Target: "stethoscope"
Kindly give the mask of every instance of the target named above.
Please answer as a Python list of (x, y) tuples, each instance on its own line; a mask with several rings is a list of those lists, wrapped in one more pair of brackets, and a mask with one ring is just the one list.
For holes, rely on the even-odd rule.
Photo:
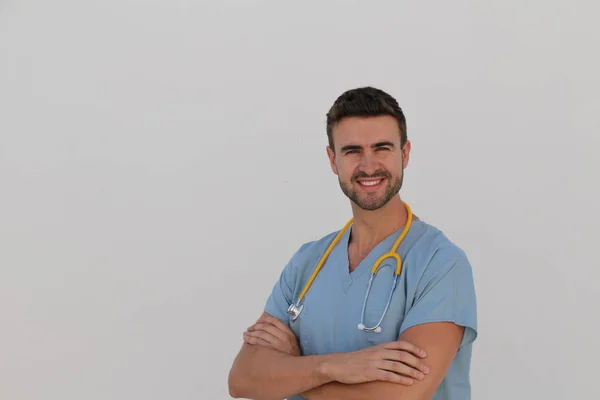
[[(377, 259), (371, 270), (371, 274), (362, 307), (360, 322), (357, 328), (362, 331), (379, 333), (382, 331), (381, 324), (388, 310), (399, 277), (402, 269), (402, 261), (396, 250), (406, 235), (412, 223), (412, 219), (413, 215), (410, 206), (405, 202), (403, 202), (408, 214), (407, 221), (403, 230), (397, 239), (389, 252), (384, 254)], [(388, 258), (394, 258), (397, 262), (392, 285), (384, 310), (379, 320), (375, 326), (371, 327), (364, 326), (364, 318), (366, 305), (373, 281), (377, 273), (382, 262)], [(295, 321), (303, 311), (304, 307), (303, 300), (308, 290), (331, 252), (339, 241), (341, 237), (354, 221), (351, 219), (334, 238), (322, 256), (313, 272), (302, 291), (295, 302), (290, 305), (287, 311), (291, 316), (291, 320)]]

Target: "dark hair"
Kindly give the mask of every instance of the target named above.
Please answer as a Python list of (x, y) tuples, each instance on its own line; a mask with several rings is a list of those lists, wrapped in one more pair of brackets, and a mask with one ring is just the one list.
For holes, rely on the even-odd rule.
[(394, 97), (379, 89), (371, 87), (361, 87), (346, 91), (338, 97), (326, 115), (326, 128), (329, 144), (332, 150), (334, 150), (334, 145), (332, 135), (333, 127), (345, 117), (361, 117), (389, 115), (395, 118), (398, 123), (400, 134), (401, 147), (407, 142), (407, 135), (406, 120), (402, 110)]

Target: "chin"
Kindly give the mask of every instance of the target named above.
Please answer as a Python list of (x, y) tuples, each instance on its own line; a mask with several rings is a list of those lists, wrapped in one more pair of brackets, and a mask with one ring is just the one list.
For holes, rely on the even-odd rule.
[(371, 198), (366, 199), (364, 198), (359, 198), (359, 202), (354, 202), (362, 209), (368, 211), (374, 211), (379, 209), (386, 205), (386, 203), (384, 199), (383, 198), (379, 198), (375, 199)]

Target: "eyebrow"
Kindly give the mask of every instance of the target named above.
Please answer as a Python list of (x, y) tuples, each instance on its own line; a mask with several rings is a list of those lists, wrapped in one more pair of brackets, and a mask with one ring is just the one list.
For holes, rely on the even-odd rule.
[[(387, 141), (381, 141), (371, 145), (371, 148), (375, 148), (387, 146), (392, 147), (396, 146), (391, 142)], [(362, 146), (356, 145), (349, 145), (341, 147), (341, 151), (355, 150), (359, 150), (363, 147)]]

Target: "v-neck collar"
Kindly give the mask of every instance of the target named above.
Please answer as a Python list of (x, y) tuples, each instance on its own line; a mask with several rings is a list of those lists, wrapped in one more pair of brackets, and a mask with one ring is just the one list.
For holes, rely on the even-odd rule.
[[(337, 248), (338, 253), (335, 258), (341, 261), (338, 263), (338, 268), (344, 288), (344, 290), (348, 290), (354, 280), (366, 273), (371, 273), (371, 269), (377, 260), (381, 255), (390, 251), (394, 242), (406, 226), (404, 225), (386, 237), (369, 252), (351, 273), (349, 269), (350, 264), (349, 259), (349, 241), (353, 225), (351, 225), (343, 234), (340, 238)], [(409, 232), (404, 238), (397, 251), (399, 251), (402, 245), (406, 240)], [(383, 262), (382, 266), (392, 260), (388, 259)]]

